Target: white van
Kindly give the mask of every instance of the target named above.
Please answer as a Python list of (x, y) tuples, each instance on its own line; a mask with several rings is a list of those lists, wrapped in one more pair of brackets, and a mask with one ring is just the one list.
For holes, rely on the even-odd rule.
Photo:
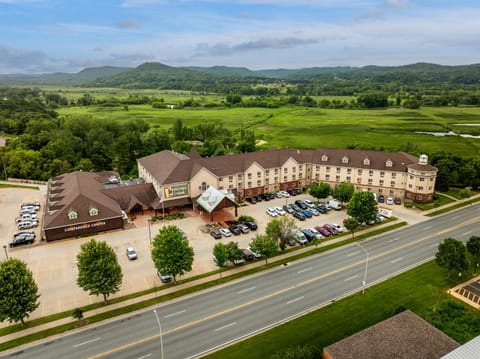
[(335, 199), (333, 199), (327, 202), (327, 205), (336, 210), (341, 210), (342, 208), (342, 203), (339, 201)]

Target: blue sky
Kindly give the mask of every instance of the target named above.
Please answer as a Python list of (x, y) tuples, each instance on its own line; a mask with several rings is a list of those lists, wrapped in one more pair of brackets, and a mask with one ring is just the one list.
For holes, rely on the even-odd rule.
[(215, 0), (0, 0), (0, 73), (76, 72), (84, 68), (108, 65), (133, 67), (148, 61), (157, 61), (173, 66), (209, 66), (220, 65), (246, 67), (253, 69), (331, 66), (399, 65), (420, 62), (430, 62), (448, 65), (480, 63), (480, 0)]

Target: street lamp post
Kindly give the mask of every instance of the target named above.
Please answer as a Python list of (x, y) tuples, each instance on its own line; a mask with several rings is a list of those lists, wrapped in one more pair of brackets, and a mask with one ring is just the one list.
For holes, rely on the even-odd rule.
[(6, 259), (8, 260), (9, 259), (7, 250), (7, 246), (5, 245), (3, 246), (5, 253)]
[(153, 310), (158, 324), (160, 333), (160, 337), (161, 353), (161, 359), (164, 359), (164, 355), (163, 340), (162, 329), (160, 320), (158, 315), (156, 309)]
[(150, 245), (152, 241), (151, 234), (151, 218), (148, 218), (147, 221), (148, 221), (148, 225), (149, 239), (149, 240)]
[(366, 259), (365, 266), (364, 276), (362, 284), (362, 294), (366, 293), (365, 292), (366, 283), (368, 268), (369, 257), (369, 253), (363, 246), (358, 243), (355, 244), (362, 249), (366, 255)]

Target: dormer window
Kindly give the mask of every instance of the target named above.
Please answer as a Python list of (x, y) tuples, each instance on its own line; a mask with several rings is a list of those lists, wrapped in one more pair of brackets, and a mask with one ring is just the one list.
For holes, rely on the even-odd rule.
[(97, 208), (93, 207), (89, 209), (89, 215), (92, 216), (97, 216), (99, 212)]
[(70, 220), (73, 220), (78, 218), (78, 213), (75, 211), (71, 210), (68, 214), (69, 215), (67, 215)]
[(347, 164), (349, 162), (349, 158), (346, 156), (345, 155), (342, 159), (342, 163)]
[(393, 165), (393, 163), (389, 158), (386, 162), (386, 167), (392, 167)]
[(321, 159), (323, 162), (327, 162), (328, 160), (328, 156), (324, 154), (325, 155), (322, 155)]
[(370, 164), (370, 160), (367, 156), (363, 161), (363, 164), (367, 166), (371, 165)]

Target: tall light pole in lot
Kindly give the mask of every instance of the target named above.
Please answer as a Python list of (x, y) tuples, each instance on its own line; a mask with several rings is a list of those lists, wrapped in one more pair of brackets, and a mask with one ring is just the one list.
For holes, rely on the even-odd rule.
[(5, 253), (6, 259), (8, 260), (9, 259), (7, 250), (7, 246), (5, 245), (3, 246)]
[(160, 333), (160, 337), (161, 353), (161, 359), (164, 359), (164, 355), (163, 340), (162, 329), (160, 320), (158, 315), (156, 309), (153, 310), (158, 324)]
[(362, 284), (362, 294), (366, 293), (365, 292), (366, 282), (368, 269), (369, 253), (363, 246), (358, 243), (355, 244), (362, 249), (366, 255), (366, 259), (365, 266), (364, 276)]
[(151, 234), (151, 218), (148, 218), (147, 221), (148, 221), (148, 225), (149, 239), (149, 240), (150, 245), (152, 241)]

